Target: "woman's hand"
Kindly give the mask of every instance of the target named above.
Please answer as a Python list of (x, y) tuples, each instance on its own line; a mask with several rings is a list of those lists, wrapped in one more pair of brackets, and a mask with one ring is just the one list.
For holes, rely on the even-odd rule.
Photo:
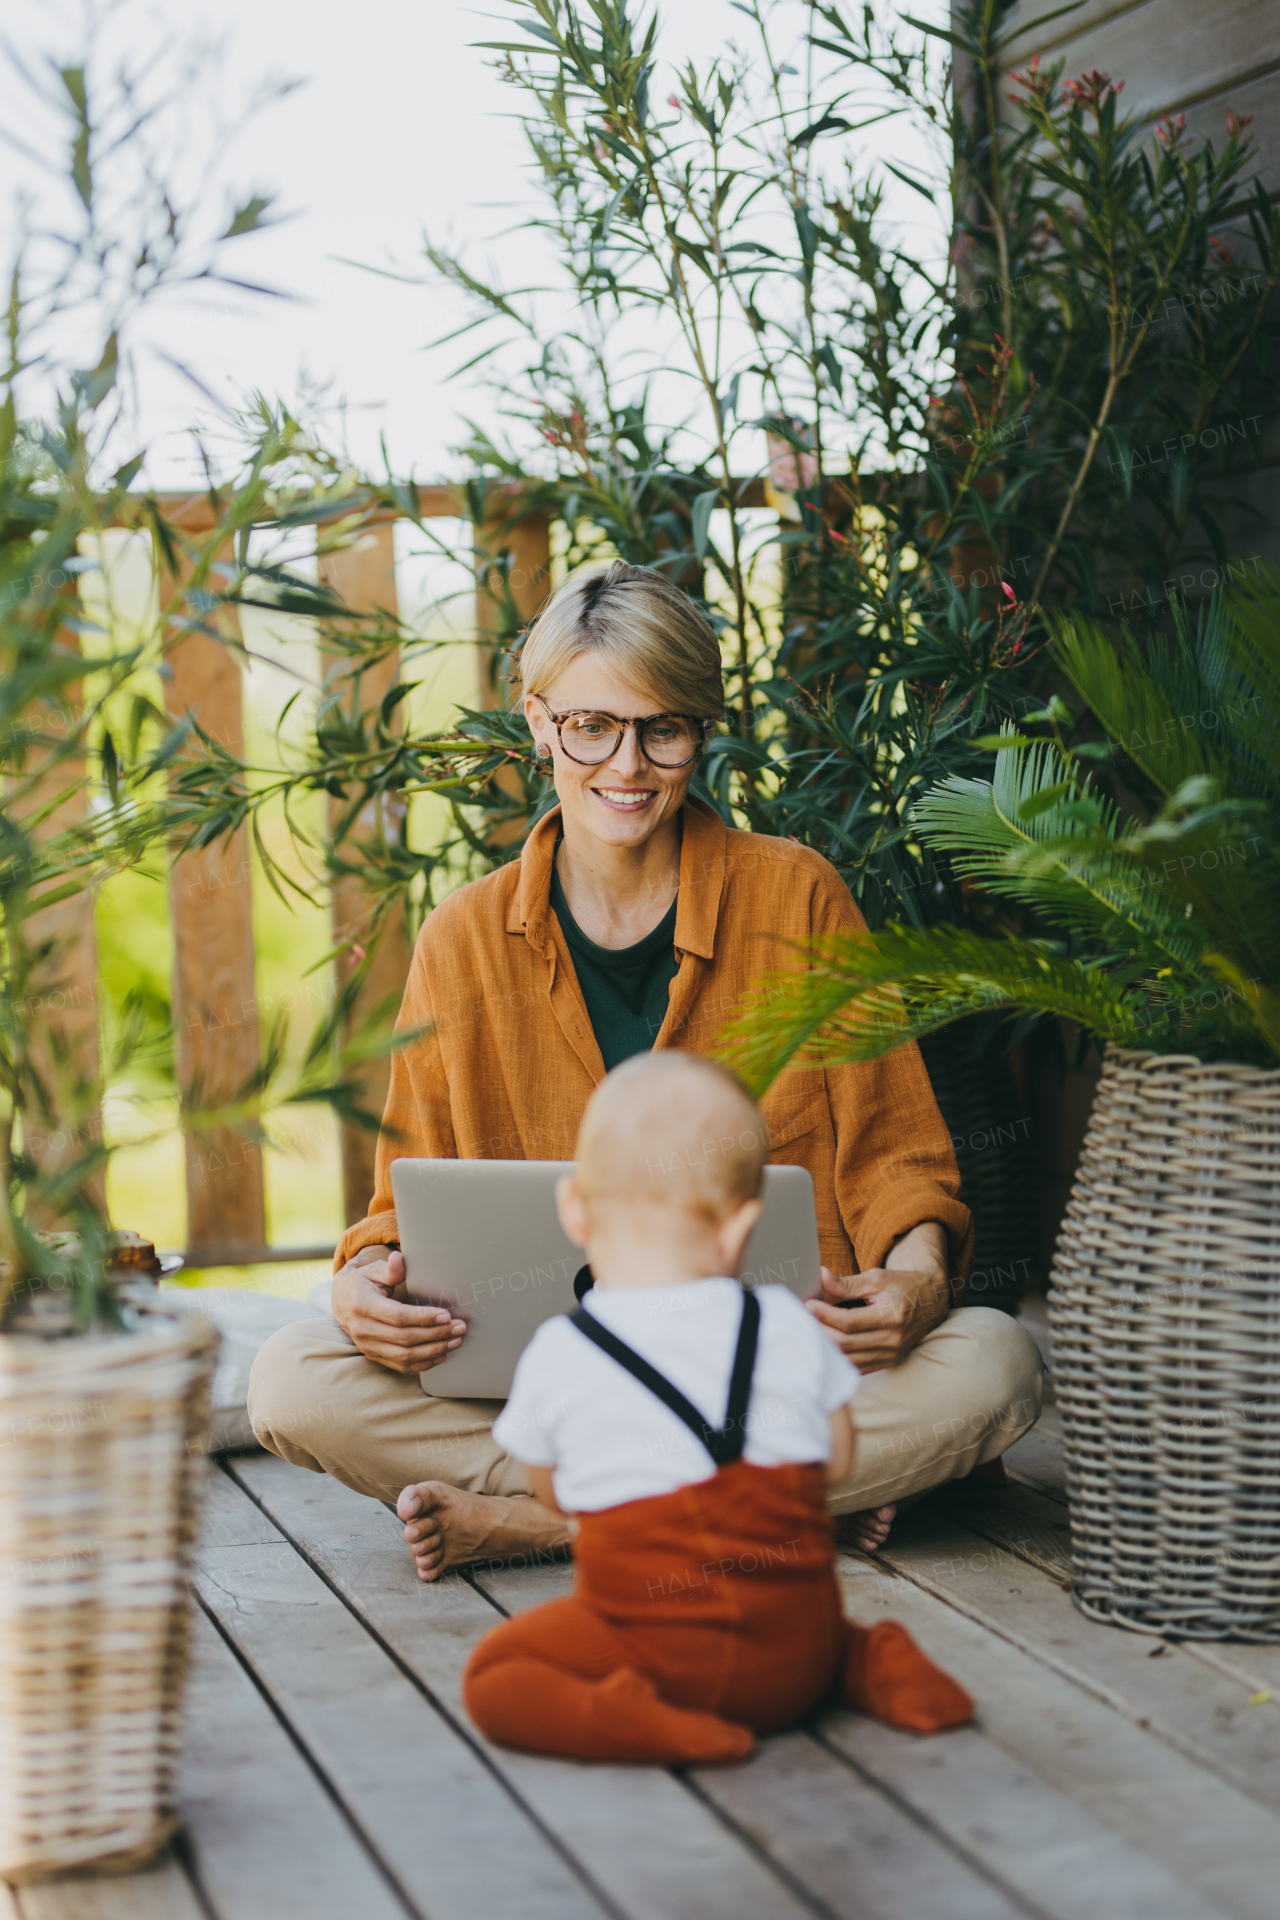
[(865, 1374), (898, 1364), (949, 1313), (951, 1301), (947, 1265), (948, 1244), (945, 1229), (935, 1222), (922, 1222), (894, 1244), (884, 1267), (841, 1278), (822, 1268), (823, 1299), (808, 1301), (809, 1310), (822, 1322), (843, 1353)]
[(362, 1248), (334, 1277), (331, 1309), (334, 1319), (366, 1358), (401, 1374), (420, 1374), (438, 1365), (461, 1344), (467, 1326), (444, 1309), (400, 1301), (392, 1296), (405, 1281), (405, 1264), (401, 1252), (381, 1245)]

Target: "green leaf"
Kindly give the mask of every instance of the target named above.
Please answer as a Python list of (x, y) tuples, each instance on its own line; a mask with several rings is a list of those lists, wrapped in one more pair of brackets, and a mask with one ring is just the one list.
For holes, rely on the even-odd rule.
[(708, 543), (711, 515), (722, 493), (718, 487), (697, 495), (692, 508), (692, 527), (695, 551), (699, 561), (705, 557)]
[(795, 149), (804, 149), (822, 134), (829, 131), (847, 131), (851, 125), (848, 121), (832, 113), (824, 113), (821, 118), (804, 129), (791, 143)]
[(839, 396), (843, 399), (843, 371), (830, 342), (824, 342), (817, 350), (816, 358), (825, 369), (833, 387)]
[(222, 241), (260, 230), (275, 223), (264, 220), (263, 216), (273, 204), (273, 196), (255, 195), (238, 207), (229, 225), (219, 237)]
[(881, 162), (888, 171), (927, 200), (931, 206), (935, 204), (936, 196), (936, 189), (913, 178), (895, 164), (887, 160)]
[(1057, 806), (1059, 802), (1073, 794), (1073, 785), (1069, 780), (1057, 784), (1029, 797), (1020, 804), (1018, 811), (1018, 817), (1023, 820), (1033, 820)]
[(119, 804), (119, 764), (113, 739), (109, 730), (104, 729), (100, 751), (102, 769), (113, 806)]
[(84, 69), (80, 67), (59, 68), (59, 76), (71, 101), (76, 130), (71, 149), (72, 161), (71, 176), (77, 192), (86, 210), (91, 210), (93, 197), (93, 183), (90, 159), (90, 142), (91, 132), (88, 116), (88, 105)]

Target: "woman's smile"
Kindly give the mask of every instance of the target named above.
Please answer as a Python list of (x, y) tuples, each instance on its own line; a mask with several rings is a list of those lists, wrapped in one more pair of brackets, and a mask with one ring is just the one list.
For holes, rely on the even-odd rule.
[(591, 791), (607, 805), (616, 810), (635, 813), (642, 810), (656, 798), (656, 788), (637, 788), (593, 786)]

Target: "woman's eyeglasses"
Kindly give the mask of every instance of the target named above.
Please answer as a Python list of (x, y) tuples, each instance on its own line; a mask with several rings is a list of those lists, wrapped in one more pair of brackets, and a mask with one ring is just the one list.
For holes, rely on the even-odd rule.
[(652, 765), (672, 770), (688, 764), (700, 754), (713, 721), (676, 713), (627, 718), (590, 710), (572, 710), (556, 714), (540, 694), (538, 698), (556, 727), (562, 749), (566, 756), (580, 765), (601, 765), (616, 754), (628, 727), (635, 727), (639, 751)]

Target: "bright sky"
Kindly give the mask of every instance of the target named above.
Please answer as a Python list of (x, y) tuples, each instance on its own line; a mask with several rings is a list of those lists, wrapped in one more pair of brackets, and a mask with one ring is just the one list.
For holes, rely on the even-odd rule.
[[(457, 347), (426, 353), (426, 343), (462, 316), (452, 297), (432, 281), (420, 257), (422, 230), (449, 244), (469, 243), (471, 262), (512, 286), (540, 277), (540, 242), (526, 225), (532, 198), (521, 135), (510, 116), (519, 94), (503, 85), (473, 41), (506, 37), (512, 14), (499, 0), (360, 0), (219, 0), (212, 30), (187, 0), (119, 0), (108, 31), (135, 60), (162, 44), (214, 33), (221, 58), (203, 61), (205, 96), (231, 112), (266, 74), (301, 78), (301, 88), (264, 111), (233, 144), (223, 169), (229, 184), (274, 192), (294, 218), (235, 250), (236, 271), (291, 291), (291, 302), (208, 295), (155, 311), (146, 331), (156, 346), (193, 368), (212, 393), (234, 405), (255, 388), (289, 399), (307, 379), (346, 405), (347, 440), (358, 460), (377, 464), (384, 433), (396, 468), (426, 478), (453, 472), (448, 450), (460, 437), (460, 417), (477, 405), (475, 388), (447, 378), (466, 353)], [(183, 431), (195, 411), (213, 409), (155, 356), (145, 370), (142, 433), (150, 449), (146, 478), (164, 484), (188, 477), (190, 455)], [(671, 90), (670, 64), (705, 59), (746, 23), (725, 0), (666, 0), (659, 44), (666, 64), (655, 94)], [(74, 0), (6, 0), (4, 35), (31, 68), (49, 53), (67, 57), (81, 40), (84, 11)], [(423, 285), (407, 286), (356, 270), (348, 258), (423, 274)], [(205, 165), (210, 131), (194, 118), (187, 147), (194, 165)], [(20, 157), (7, 153), (4, 173), (17, 191), (36, 177)], [(789, 2), (781, 11), (780, 38), (801, 24), (808, 9)], [(0, 197), (0, 259), (9, 254), (11, 205)], [(19, 96), (16, 126), (30, 140), (39, 130)]]

